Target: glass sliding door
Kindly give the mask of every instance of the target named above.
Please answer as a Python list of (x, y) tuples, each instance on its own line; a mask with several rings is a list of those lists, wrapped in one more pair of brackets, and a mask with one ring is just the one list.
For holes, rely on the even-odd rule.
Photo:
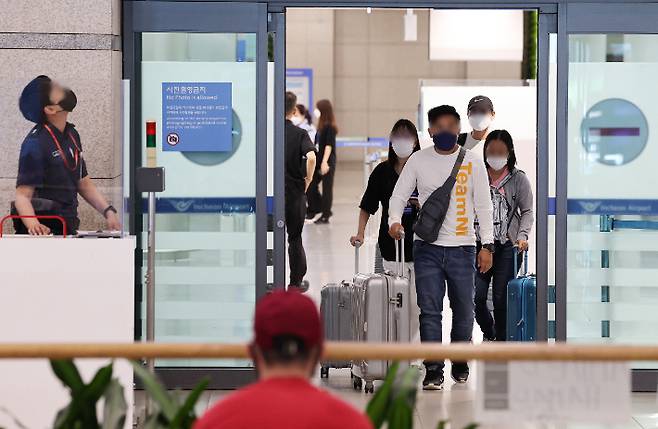
[[(134, 99), (132, 121), (133, 166), (146, 165), (146, 121), (156, 121), (157, 165), (165, 168), (166, 190), (157, 195), (155, 342), (204, 342), (243, 343), (251, 337), (251, 322), (256, 299), (265, 292), (267, 239), (266, 161), (267, 35), (265, 7), (261, 4), (162, 2), (131, 3), (127, 13), (132, 15), (132, 43), (134, 62), (131, 76)], [(198, 378), (210, 376), (214, 388), (228, 388), (248, 382), (255, 375), (250, 361), (230, 360), (156, 360), (156, 369), (170, 386), (183, 387), (193, 385)], [(146, 211), (144, 202), (135, 204), (133, 212), (135, 234), (140, 236), (142, 272), (137, 284), (143, 284), (147, 257)], [(145, 315), (144, 300), (136, 307)], [(133, 199), (143, 201), (142, 196), (134, 193)]]
[[(580, 28), (578, 18), (587, 8), (569, 8), (568, 61), (568, 101), (565, 151), (568, 158), (566, 196), (566, 275), (566, 339), (574, 343), (655, 344), (658, 340), (658, 313), (654, 310), (658, 304), (658, 197), (655, 188), (658, 178), (658, 170), (655, 165), (658, 158), (658, 112), (655, 101), (658, 95), (655, 77), (658, 72), (658, 34), (644, 34), (640, 17), (613, 17), (620, 23), (603, 32), (585, 18)], [(634, 386), (636, 390), (656, 390), (657, 363), (635, 363)], [(615, 14), (620, 11), (613, 7), (597, 11), (601, 26), (607, 23), (607, 12)], [(643, 11), (656, 14), (655, 7)]]

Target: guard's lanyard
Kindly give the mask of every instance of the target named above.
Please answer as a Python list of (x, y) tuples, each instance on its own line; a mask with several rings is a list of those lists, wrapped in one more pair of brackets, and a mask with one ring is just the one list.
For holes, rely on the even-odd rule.
[(75, 171), (78, 167), (79, 163), (79, 154), (81, 151), (73, 134), (69, 130), (68, 134), (72, 141), (75, 148), (76, 149), (72, 150), (75, 164), (71, 167), (67, 158), (57, 138), (48, 124), (44, 124), (44, 126), (50, 134), (57, 148), (59, 154), (67, 169), (71, 171)]

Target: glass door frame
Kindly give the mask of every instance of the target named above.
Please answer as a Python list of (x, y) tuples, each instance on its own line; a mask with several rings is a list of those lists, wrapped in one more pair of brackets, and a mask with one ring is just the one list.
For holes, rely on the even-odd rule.
[(346, 7), (355, 8), (373, 6), (384, 8), (426, 8), (438, 10), (445, 9), (493, 9), (536, 10), (538, 14), (537, 85), (537, 140), (536, 151), (537, 157), (536, 210), (536, 264), (537, 286), (536, 341), (549, 341), (549, 295), (548, 254), (549, 236), (548, 224), (549, 208), (549, 100), (550, 34), (558, 32), (558, 4), (544, 1), (502, 1), (494, 3), (479, 1), (454, 1), (438, 4), (415, 1), (394, 0), (375, 5), (358, 1), (346, 5), (342, 2), (334, 1), (320, 3), (315, 0), (292, 1), (288, 0), (269, 0), (271, 28), (276, 33), (274, 41), (275, 75), (275, 113), (274, 117), (275, 141), (274, 167), (275, 211), (274, 258), (274, 272), (275, 284), (284, 284), (286, 263), (285, 230), (278, 226), (283, 225), (284, 189), (284, 167), (283, 149), (284, 145), (283, 120), (284, 115), (283, 110), (285, 87), (285, 7), (313, 8), (318, 7)]
[[(141, 340), (142, 313), (142, 279), (143, 251), (142, 246), (143, 224), (142, 195), (136, 192), (134, 179), (136, 168), (142, 165), (142, 123), (144, 119), (141, 114), (141, 35), (145, 32), (249, 33), (256, 34), (256, 172), (267, 172), (267, 63), (268, 59), (267, 20), (267, 4), (254, 2), (220, 2), (131, 1), (123, 0), (123, 78), (129, 80), (130, 92), (130, 195), (129, 200), (130, 234), (136, 236), (137, 247), (135, 254), (135, 341)], [(256, 379), (254, 368), (215, 367), (203, 368), (177, 368), (157, 367), (156, 372), (166, 385), (172, 388), (191, 388), (203, 378), (210, 379), (209, 389), (232, 389), (246, 384)], [(268, 228), (267, 209), (267, 174), (257, 174), (256, 181), (255, 284), (254, 292), (256, 300), (267, 292), (267, 232)]]
[[(568, 213), (568, 153), (569, 149), (568, 126), (569, 36), (577, 34), (658, 34), (658, 28), (655, 24), (658, 20), (658, 4), (639, 1), (631, 2), (622, 2), (602, 1), (598, 3), (570, 2), (560, 6), (558, 13), (558, 70), (556, 120), (557, 124), (556, 135), (556, 233), (555, 237), (556, 243), (555, 259), (556, 279), (556, 341), (567, 341), (567, 291), (568, 235), (567, 231)], [(658, 384), (658, 370), (633, 370), (632, 379), (633, 391), (655, 392)]]

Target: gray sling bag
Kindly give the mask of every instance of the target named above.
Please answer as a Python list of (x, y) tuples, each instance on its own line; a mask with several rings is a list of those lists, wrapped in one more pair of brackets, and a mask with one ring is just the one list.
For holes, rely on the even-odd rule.
[(434, 243), (438, 238), (439, 231), (444, 221), (450, 203), (451, 193), (456, 182), (456, 178), (465, 156), (466, 150), (460, 146), (460, 150), (450, 175), (443, 185), (434, 191), (425, 202), (420, 210), (416, 221), (414, 225), (414, 231), (417, 236), (427, 243)]

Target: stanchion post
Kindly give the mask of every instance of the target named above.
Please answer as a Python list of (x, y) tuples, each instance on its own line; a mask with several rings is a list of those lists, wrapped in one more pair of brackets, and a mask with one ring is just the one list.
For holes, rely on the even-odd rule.
[[(156, 121), (146, 121), (146, 138), (147, 166), (138, 168), (136, 172), (136, 181), (138, 193), (148, 193), (148, 220), (147, 265), (147, 271), (145, 280), (146, 286), (146, 342), (153, 342), (155, 338), (154, 334), (155, 330), (155, 261), (156, 211), (156, 192), (163, 192), (165, 188), (164, 168), (157, 166), (156, 125)], [(147, 365), (149, 370), (154, 371), (154, 359), (147, 359)]]

